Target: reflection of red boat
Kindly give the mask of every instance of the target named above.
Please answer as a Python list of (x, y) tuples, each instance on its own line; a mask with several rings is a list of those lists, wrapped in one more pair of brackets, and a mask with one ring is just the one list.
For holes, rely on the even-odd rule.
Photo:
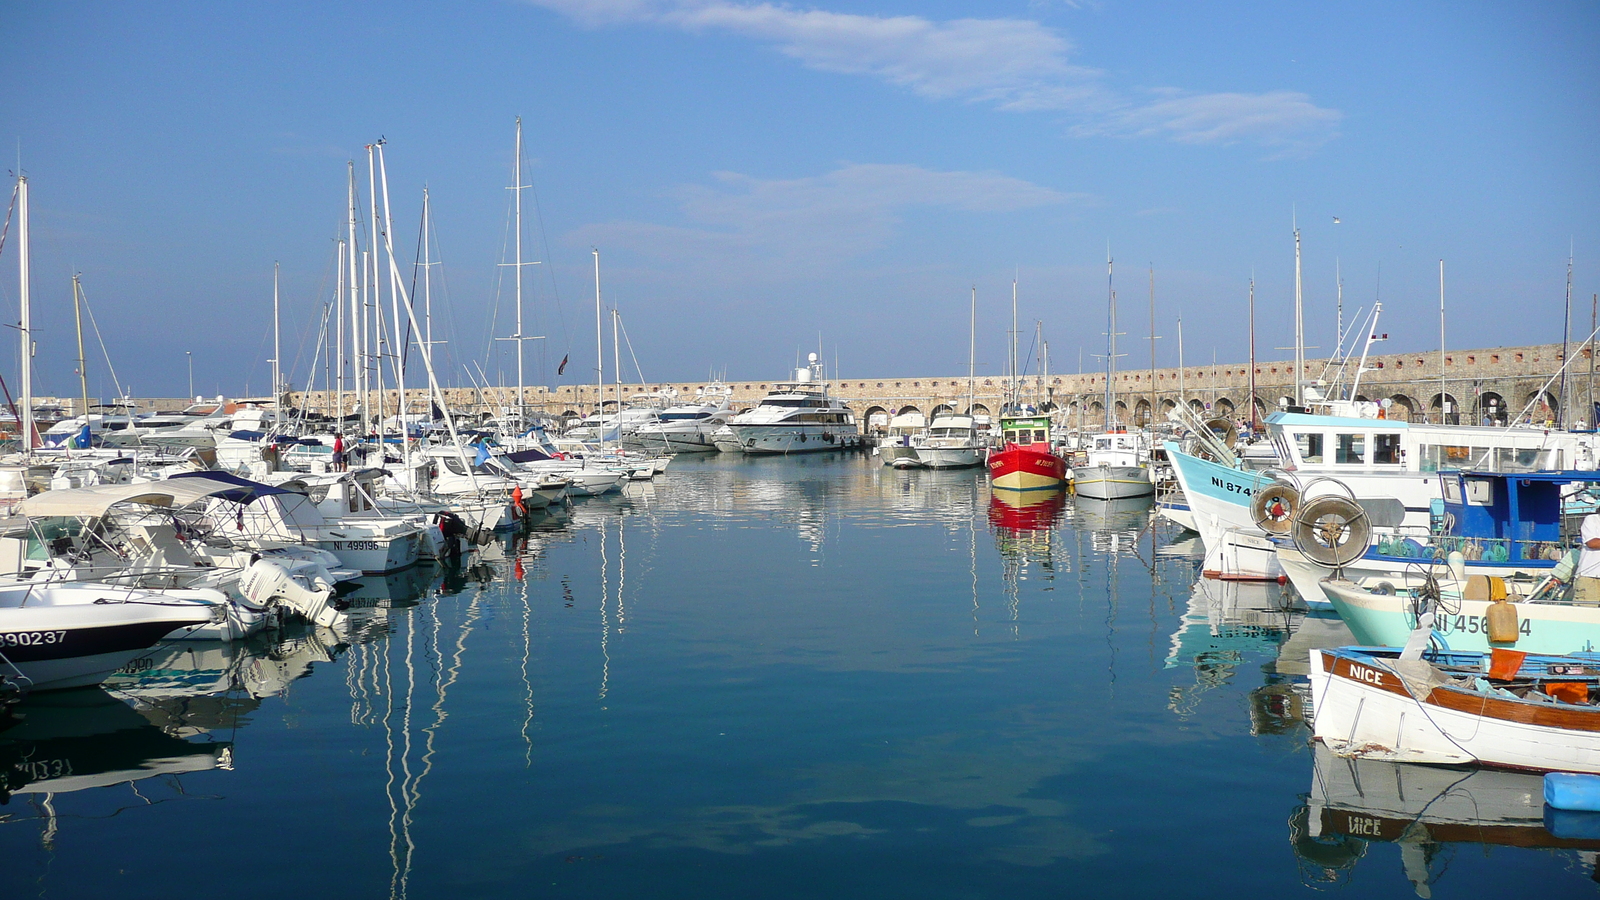
[(1023, 494), (1009, 491), (996, 491), (992, 493), (989, 508), (989, 521), (997, 528), (1012, 532), (1033, 532), (1052, 528), (1060, 518), (1066, 502), (1066, 492), (1058, 488), (1052, 491), (1034, 491)]
[(995, 488), (1020, 491), (1054, 491), (1060, 489), (1067, 483), (1067, 462), (1050, 450), (1050, 422), (1048, 416), (1022, 416), (1001, 418), (1003, 449), (989, 453), (987, 464), (991, 481)]

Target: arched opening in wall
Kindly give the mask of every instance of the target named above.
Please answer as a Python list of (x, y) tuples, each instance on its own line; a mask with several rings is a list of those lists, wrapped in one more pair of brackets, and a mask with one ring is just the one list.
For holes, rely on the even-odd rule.
[(920, 414), (921, 410), (917, 406), (908, 404), (892, 411), (895, 416), (913, 414)]
[(1135, 405), (1132, 424), (1138, 427), (1145, 427), (1149, 425), (1151, 421), (1151, 407), (1149, 401), (1141, 399)]
[(1506, 407), (1505, 399), (1499, 393), (1486, 391), (1480, 394), (1477, 399), (1477, 408), (1475, 412), (1475, 419), (1480, 425), (1506, 427), (1510, 413)]
[(1526, 416), (1525, 420), (1535, 425), (1558, 422), (1560, 409), (1558, 402), (1547, 390), (1537, 392), (1530, 392), (1524, 404), (1525, 408), (1531, 405), (1531, 409)]
[(1226, 398), (1220, 398), (1213, 403), (1212, 411), (1213, 415), (1219, 417), (1232, 418), (1235, 408), (1234, 403)]
[(560, 419), (570, 421), (580, 419), (583, 415), (576, 410), (569, 409), (564, 411), (560, 415)]
[(1206, 411), (1206, 407), (1204, 403), (1198, 399), (1193, 399), (1188, 400), (1191, 411), (1198, 415), (1203, 416)]
[(1411, 422), (1417, 411), (1417, 400), (1404, 394), (1396, 394), (1389, 397), (1389, 405), (1384, 413), (1386, 418), (1398, 421)]
[(877, 433), (882, 433), (886, 432), (890, 416), (885, 408), (876, 405), (868, 408), (863, 418), (868, 432)]
[[(1434, 394), (1430, 400), (1427, 416), (1427, 421), (1435, 423), (1460, 424), (1460, 412), (1457, 400), (1454, 396), (1447, 393), (1445, 394)], [(1441, 411), (1441, 397), (1443, 401), (1443, 407)]]
[(1114, 403), (1113, 414), (1114, 421), (1108, 424), (1108, 428), (1114, 426), (1124, 426), (1128, 425), (1130, 421), (1129, 411), (1126, 401), (1118, 400)]
[(1355, 398), (1354, 398), (1356, 402), (1363, 403), (1372, 402), (1368, 397), (1362, 394), (1357, 394)]
[(1270, 411), (1265, 400), (1258, 395), (1253, 398), (1253, 405), (1255, 412), (1255, 416), (1258, 424), (1267, 416)]
[(939, 404), (933, 408), (929, 416), (930, 419), (943, 414), (950, 414), (954, 412), (954, 408), (948, 404)]
[(979, 403), (975, 403), (967, 409), (967, 414), (975, 418), (980, 417), (989, 417), (991, 413), (990, 409), (985, 404)]
[(1088, 407), (1088, 422), (1086, 423), (1088, 427), (1103, 427), (1105, 423), (1105, 409), (1103, 404), (1099, 401), (1092, 401)]
[(1159, 407), (1159, 415), (1165, 420), (1167, 413), (1175, 409), (1177, 405), (1175, 401), (1170, 399), (1160, 401)]

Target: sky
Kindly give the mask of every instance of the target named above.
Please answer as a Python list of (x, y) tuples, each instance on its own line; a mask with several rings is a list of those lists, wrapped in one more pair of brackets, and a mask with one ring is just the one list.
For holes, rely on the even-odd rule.
[[(619, 311), (625, 377), (649, 382), (781, 378), (805, 352), (819, 351), (833, 377), (960, 374), (967, 364), (970, 301), (976, 289), (978, 373), (1004, 372), (1015, 280), (1022, 354), (1036, 372), (1042, 334), (1054, 373), (1104, 368), (1109, 286), (1118, 294), (1120, 368), (1149, 366), (1153, 279), (1157, 363), (1177, 364), (1179, 316), (1187, 364), (1247, 358), (1249, 281), (1255, 277), (1257, 355), (1292, 356), (1294, 227), (1301, 229), (1307, 355), (1327, 355), (1336, 344), (1338, 277), (1347, 321), (1381, 301), (1389, 352), (1439, 347), (1439, 260), (1444, 260), (1448, 347), (1559, 342), (1571, 254), (1575, 340), (1588, 333), (1600, 254), (1600, 4), (1198, 4), (1141, 2), (828, 0), (821, 5), (708, 0), (466, 0), (456, 3), (0, 3), (8, 49), (0, 57), (0, 155), (30, 179), (37, 392), (77, 394), (71, 276), (78, 274), (94, 320), (86, 340), (91, 394), (171, 397), (197, 393), (262, 393), (270, 383), (273, 270), (279, 264), (285, 375), (299, 389), (311, 376), (346, 213), (347, 162), (354, 159), (366, 227), (367, 145), (383, 139), (396, 258), (419, 295), (418, 244), (424, 186), (433, 214), (431, 284), (438, 369), (446, 384), (515, 384), (513, 292), (511, 191), (515, 118), (524, 125), (524, 286), (529, 384), (577, 384), (595, 378), (594, 250), (599, 249), (604, 307)], [(19, 302), (15, 224), (0, 259), (0, 316), (14, 324)], [(0, 374), (14, 383), (16, 337), (0, 343)]]

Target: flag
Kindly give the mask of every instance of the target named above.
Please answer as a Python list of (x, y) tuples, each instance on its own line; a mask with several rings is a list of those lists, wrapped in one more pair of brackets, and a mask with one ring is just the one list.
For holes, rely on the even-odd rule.
[(490, 454), (485, 444), (480, 442), (475, 445), (476, 449), (476, 453), (474, 465), (481, 465), (489, 460)]
[(442, 411), (436, 402), (432, 402), (430, 411), (432, 420), (441, 420), (444, 416)]
[(73, 440), (73, 449), (88, 449), (91, 445), (91, 431), (90, 426), (87, 422), (82, 428), (78, 434)]
[(558, 376), (562, 375), (568, 363), (570, 354), (566, 354), (563, 358), (558, 367)]

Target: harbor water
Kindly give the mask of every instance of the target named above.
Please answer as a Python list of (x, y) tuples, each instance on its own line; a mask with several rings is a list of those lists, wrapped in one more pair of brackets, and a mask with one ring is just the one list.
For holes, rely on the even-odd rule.
[(982, 471), (899, 471), (860, 454), (788, 458), (678, 457), (665, 477), (546, 516), (528, 533), (480, 548), (460, 567), (421, 567), (361, 584), (347, 629), (302, 629), (241, 645), (175, 643), (133, 663), (108, 688), (39, 694), (18, 708), (26, 720), (0, 735), (0, 897), (415, 897), (1290, 897), (1554, 897), (1590, 895), (1600, 827), (1545, 822), (1534, 775), (1337, 761), (1309, 743), (1308, 650), (1351, 640), (1338, 621), (1307, 614), (1288, 587), (1200, 580), (1196, 544), (1153, 518), (1149, 502), (993, 496)]

